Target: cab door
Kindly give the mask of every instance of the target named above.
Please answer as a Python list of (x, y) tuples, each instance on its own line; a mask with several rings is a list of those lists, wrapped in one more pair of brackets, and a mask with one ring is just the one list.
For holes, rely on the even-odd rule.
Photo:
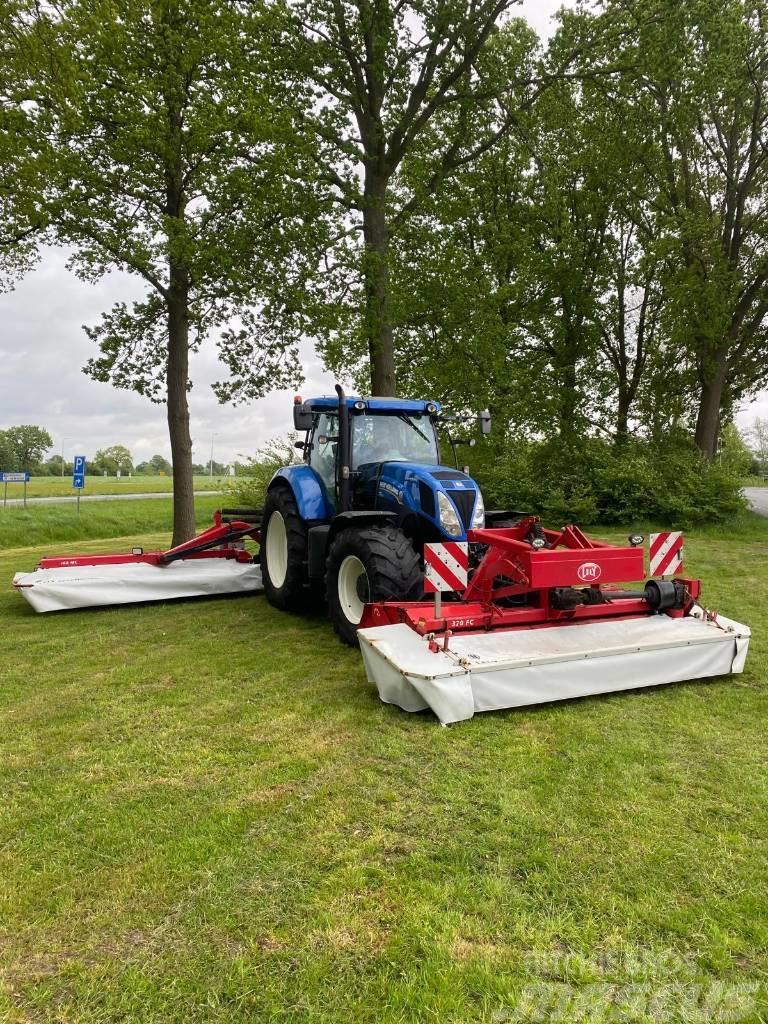
[(309, 465), (314, 470), (321, 482), (326, 494), (329, 503), (335, 511), (337, 503), (337, 472), (339, 419), (337, 414), (331, 414), (323, 412), (316, 419), (311, 438), (311, 446), (309, 456)]

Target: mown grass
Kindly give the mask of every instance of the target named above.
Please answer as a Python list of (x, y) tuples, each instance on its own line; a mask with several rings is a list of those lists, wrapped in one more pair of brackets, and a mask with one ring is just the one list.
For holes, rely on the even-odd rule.
[[(0, 590), (0, 712), (3, 800), (0, 812), (0, 1019), (15, 1022), (340, 1022), (666, 1021), (766, 1020), (768, 952), (768, 755), (765, 745), (768, 600), (768, 521), (753, 518), (736, 528), (690, 533), (687, 566), (704, 577), (707, 603), (752, 626), (755, 633), (744, 676), (492, 714), (443, 730), (429, 714), (409, 715), (379, 703), (356, 653), (339, 646), (321, 613), (303, 618), (278, 613), (261, 596), (36, 617), (16, 593)], [(0, 578), (33, 561), (32, 551), (0, 553)], [(86, 544), (94, 550), (164, 540), (160, 535)]]
[[(86, 485), (81, 494), (170, 493), (173, 488), (172, 478), (168, 476), (124, 476), (119, 479), (115, 477), (105, 477), (89, 472), (86, 476)], [(71, 497), (76, 493), (71, 486), (72, 479), (71, 473), (63, 476), (32, 477), (27, 485), (27, 497)], [(221, 490), (228, 478), (204, 475), (198, 475), (193, 478), (196, 491)], [(23, 497), (23, 484), (8, 484), (8, 499)], [(0, 501), (2, 498), (4, 485), (0, 484)]]
[[(21, 507), (0, 508), (0, 550), (88, 539), (119, 537), (136, 533), (169, 531), (172, 520), (172, 506), (168, 498), (82, 503), (79, 516), (75, 507), (68, 505), (32, 505), (25, 509)], [(210, 523), (213, 511), (222, 506), (223, 496), (205, 495), (195, 498), (196, 517), (199, 527)]]

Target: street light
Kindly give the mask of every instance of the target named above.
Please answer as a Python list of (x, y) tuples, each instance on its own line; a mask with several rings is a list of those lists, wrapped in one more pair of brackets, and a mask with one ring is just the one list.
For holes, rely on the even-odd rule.
[(213, 458), (214, 444), (214, 440), (217, 435), (216, 433), (212, 433), (211, 438), (211, 449), (210, 454), (209, 473), (209, 477), (212, 478), (213, 474)]
[(71, 436), (62, 436), (61, 447), (61, 473), (62, 479), (64, 476), (65, 465), (64, 458), (65, 442), (71, 439)]

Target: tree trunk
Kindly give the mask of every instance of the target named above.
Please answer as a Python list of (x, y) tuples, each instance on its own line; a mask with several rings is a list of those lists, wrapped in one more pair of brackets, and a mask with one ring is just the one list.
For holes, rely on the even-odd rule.
[(192, 445), (190, 433), (187, 391), (189, 354), (188, 333), (188, 275), (185, 269), (171, 263), (169, 270), (169, 287), (167, 303), (168, 319), (167, 401), (167, 414), (172, 455), (173, 477), (173, 545), (181, 544), (195, 535), (195, 517), (192, 460)]
[(396, 377), (393, 334), (390, 309), (389, 232), (386, 215), (386, 179), (366, 183), (366, 199), (363, 213), (364, 255), (365, 311), (364, 326), (370, 357), (371, 391), (372, 395), (391, 396), (396, 395)]
[[(189, 84), (182, 66), (180, 53), (174, 52), (167, 76), (164, 98), (167, 106), (168, 132), (165, 162), (166, 196), (166, 215), (173, 224), (167, 235), (168, 255), (168, 288), (164, 295), (168, 317), (167, 412), (172, 458), (173, 482), (173, 545), (181, 544), (195, 535), (194, 492), (188, 398), (189, 358), (189, 316), (190, 276), (188, 267), (178, 249), (179, 239), (183, 237), (185, 215), (183, 118)], [(163, 9), (162, 21), (170, 33), (175, 32), (182, 17), (176, 3)]]
[(628, 424), (631, 401), (630, 393), (625, 381), (619, 381), (616, 421), (616, 426), (614, 439), (616, 446), (622, 446), (627, 442), (629, 434)]
[(702, 364), (699, 372), (701, 387), (695, 434), (695, 443), (706, 459), (712, 460), (717, 452), (721, 419), (721, 411), (727, 372), (728, 347), (724, 344), (720, 349), (713, 353), (711, 358)]
[(717, 372), (702, 383), (702, 387), (697, 418), (695, 434), (695, 443), (706, 459), (711, 460), (716, 456), (719, 437), (721, 404), (725, 380), (725, 374), (724, 367), (719, 366)]
[(567, 444), (575, 439), (577, 428), (578, 393), (577, 388), (577, 366), (579, 350), (578, 329), (570, 322), (569, 307), (565, 298), (563, 302), (565, 324), (564, 329), (564, 336), (560, 344), (555, 361), (555, 366), (559, 388), (558, 405), (559, 434)]

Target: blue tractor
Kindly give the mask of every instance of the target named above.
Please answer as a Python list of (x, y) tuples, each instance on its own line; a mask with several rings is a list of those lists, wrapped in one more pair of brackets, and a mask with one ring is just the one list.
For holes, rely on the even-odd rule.
[[(466, 541), (467, 530), (485, 526), (485, 511), (479, 486), (463, 471), (441, 464), (436, 425), (447, 420), (437, 402), (382, 398), (347, 397), (337, 384), (335, 396), (294, 401), (294, 427), (306, 437), (296, 445), (303, 450), (303, 464), (282, 467), (271, 480), (263, 509), (260, 557), (265, 592), (270, 603), (283, 610), (298, 611), (325, 585), (329, 615), (340, 638), (351, 646), (357, 642), (356, 631), (367, 601), (416, 600), (423, 596), (423, 544), (433, 541)], [(490, 431), (490, 415), (486, 411), (478, 415), (483, 433)]]

